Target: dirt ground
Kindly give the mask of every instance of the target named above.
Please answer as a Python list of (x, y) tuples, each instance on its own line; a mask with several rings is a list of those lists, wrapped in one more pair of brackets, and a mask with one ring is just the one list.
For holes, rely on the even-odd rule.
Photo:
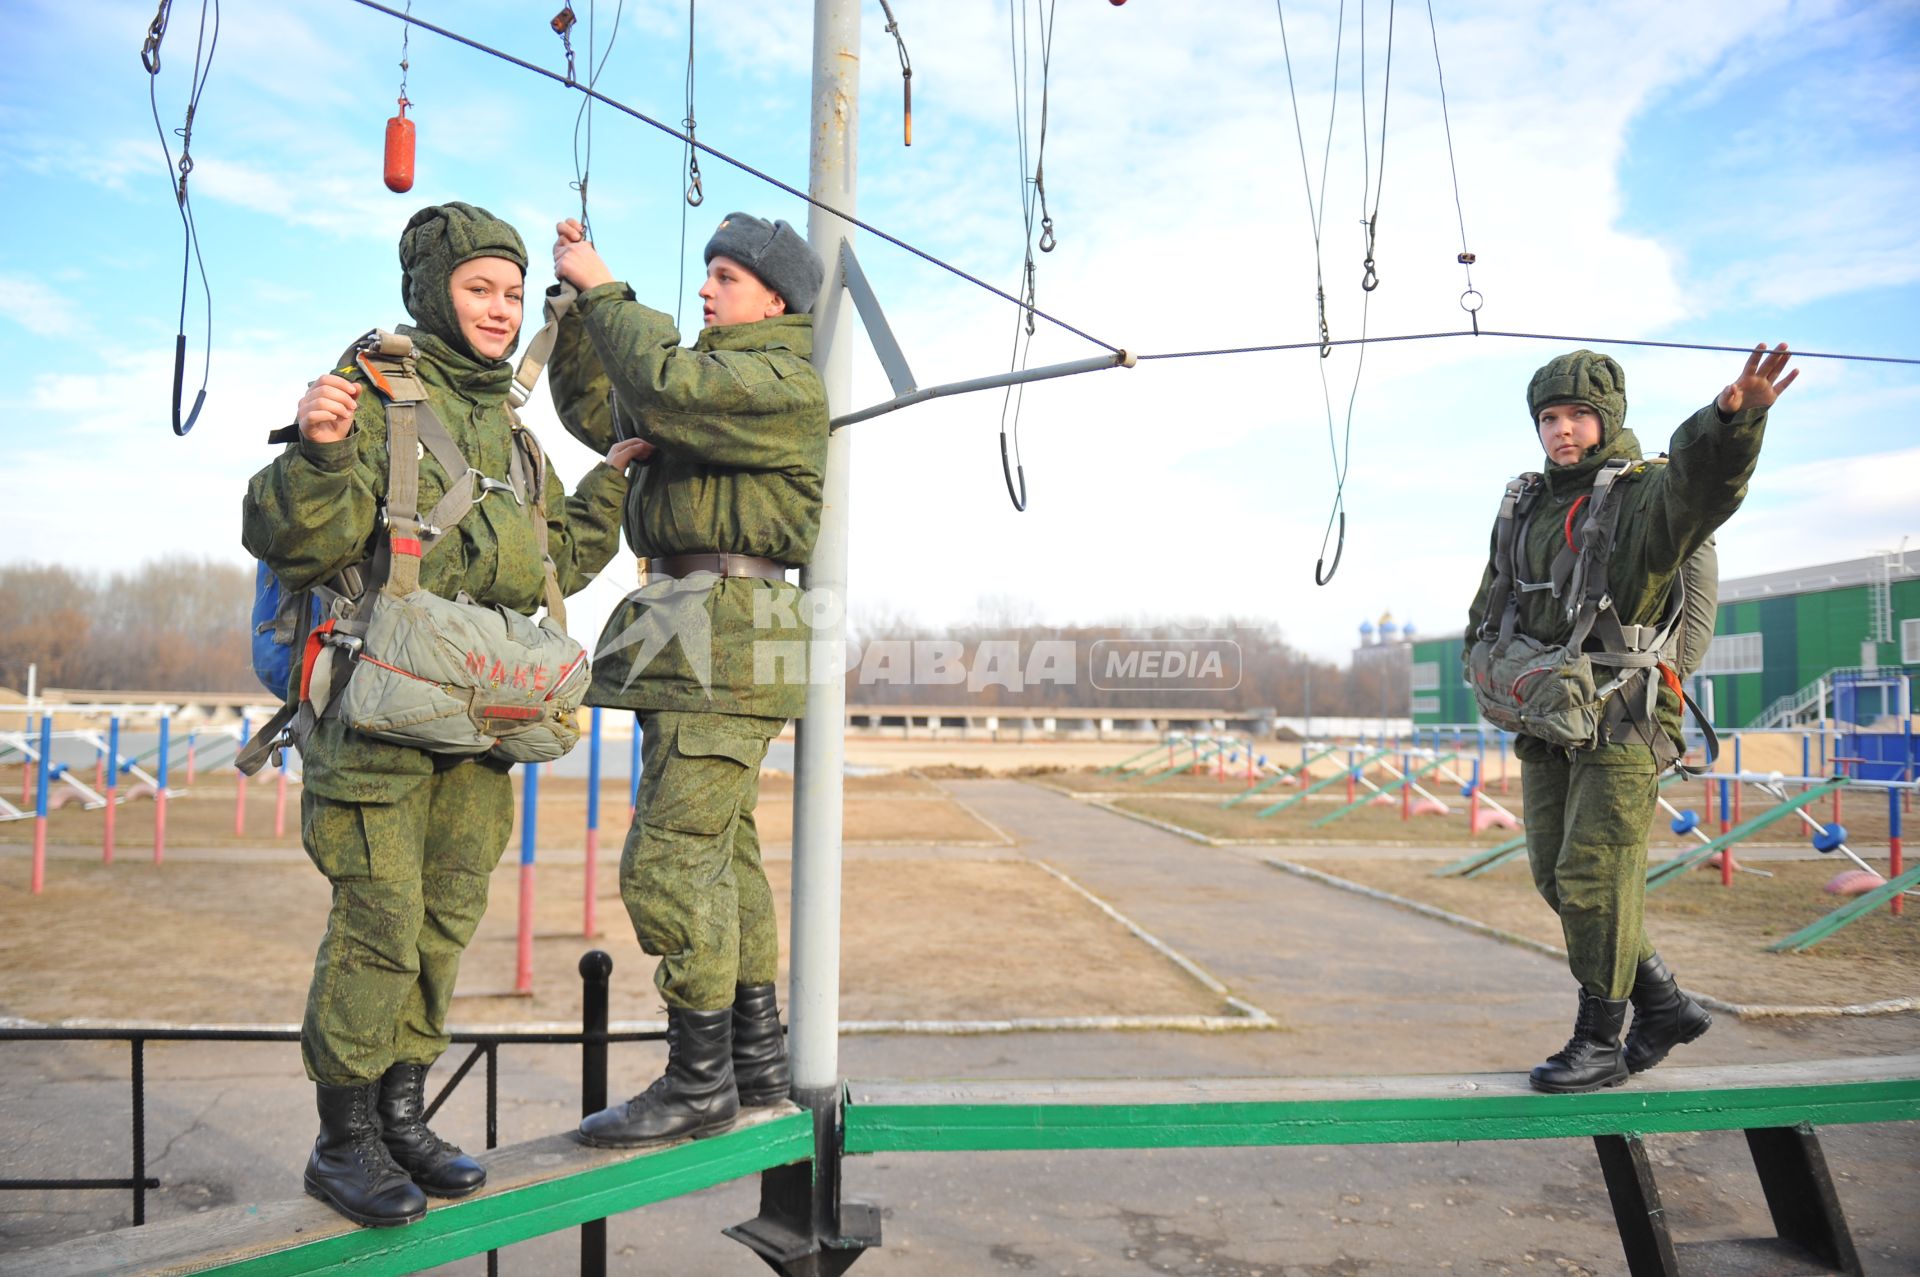
[[(846, 783), (847, 840), (856, 843), (933, 842), (962, 845), (996, 845), (1003, 837), (952, 800), (932, 782), (909, 772), (849, 777)], [(232, 772), (199, 776), (190, 792), (169, 798), (166, 842), (177, 847), (272, 847), (299, 850), (299, 786), (289, 785), (282, 814), (275, 780), (257, 779), (248, 783), (243, 833), (235, 833), (236, 787)], [(586, 781), (565, 777), (540, 780), (537, 850), (579, 850), (584, 846), (586, 830)], [(764, 847), (783, 847), (791, 842), (793, 792), (790, 774), (764, 772), (755, 816)], [(103, 843), (106, 812), (74, 806), (61, 808), (48, 817), (51, 842), (99, 848)], [(154, 820), (152, 800), (141, 799), (120, 805), (116, 818), (117, 855), (152, 855)], [(601, 786), (600, 843), (617, 851), (629, 823), (629, 786), (624, 779)], [(0, 822), (0, 845), (32, 842), (33, 821)], [(517, 853), (521, 839), (517, 823), (508, 845)]]
[[(327, 883), (300, 857), (294, 833), (274, 843), (232, 837), (233, 799), (177, 801), (169, 811), (170, 858), (157, 867), (127, 822), (117, 863), (103, 866), (94, 850), (99, 813), (62, 812), (77, 841), (55, 844), (43, 895), (29, 895), (24, 849), (15, 846), (0, 862), (0, 1014), (39, 1020), (134, 1018), (148, 1022), (296, 1023), (328, 906)], [(1005, 851), (1001, 836), (928, 781), (899, 774), (855, 779), (849, 785), (842, 927), (844, 1020), (997, 1019), (1047, 1016), (1216, 1014), (1221, 1001), (1047, 872)], [(543, 793), (542, 849), (559, 840), (575, 854), (550, 855), (536, 870), (533, 997), (514, 997), (519, 869), (514, 842), (494, 878), (492, 906), (463, 964), (455, 1024), (577, 1020), (581, 1010), (577, 958), (587, 946), (579, 787), (558, 781)], [(596, 899), (597, 941), (616, 961), (611, 1013), (615, 1019), (657, 1019), (660, 1004), (647, 978), (654, 961), (640, 952), (617, 895), (618, 833), (602, 856)], [(789, 837), (791, 781), (767, 775), (760, 822), (769, 843)], [(772, 849), (766, 866), (781, 916), (782, 952), (786, 955), (791, 863), (781, 849)], [(255, 794), (250, 828), (271, 831), (271, 796)], [(946, 843), (938, 856), (888, 846), (902, 840)], [(569, 840), (550, 817), (571, 806), (574, 828)]]

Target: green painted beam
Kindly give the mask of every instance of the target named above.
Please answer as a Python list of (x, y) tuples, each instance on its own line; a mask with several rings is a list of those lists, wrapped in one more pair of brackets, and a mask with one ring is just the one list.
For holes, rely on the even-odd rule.
[(1305, 775), (1312, 764), (1336, 752), (1339, 746), (1331, 746), (1313, 755), (1294, 767), (1289, 768), (1263, 780), (1219, 805), (1223, 808), (1230, 808), (1277, 784), (1297, 775)]
[(1223, 743), (1216, 743), (1209, 748), (1184, 762), (1161, 771), (1146, 782), (1145, 787), (1150, 787), (1174, 776), (1196, 768), (1225, 752), (1228, 746)]
[(1524, 849), (1527, 835), (1522, 833), (1490, 848), (1477, 849), (1465, 857), (1433, 871), (1431, 876), (1440, 877), (1458, 876), (1473, 877), (1510, 859)]
[[(1584, 1095), (1547, 1095), (1530, 1092), (1519, 1074), (1460, 1079), (1457, 1093), (1381, 1097), (1352, 1086), (1353, 1097), (1209, 1102), (1126, 1103), (1074, 1102), (1059, 1090), (1042, 1098), (993, 1102), (890, 1103), (875, 1092), (845, 1109), (845, 1146), (848, 1153), (1332, 1145), (1551, 1138), (1920, 1120), (1920, 1057), (1896, 1057), (1895, 1075), (1829, 1082), (1797, 1080), (1781, 1085), (1724, 1086), (1709, 1080), (1697, 1087), (1650, 1089), (1643, 1082)], [(1819, 1070), (1802, 1066), (1745, 1066), (1756, 1072), (1814, 1079)], [(1694, 1074), (1729, 1074), (1739, 1070), (1674, 1070)], [(1382, 1085), (1419, 1079), (1377, 1079)]]
[(813, 1114), (791, 1110), (776, 1116), (754, 1116), (721, 1135), (653, 1150), (620, 1151), (589, 1149), (568, 1133), (481, 1153), (490, 1184), (476, 1197), (454, 1202), (433, 1201), (423, 1220), (401, 1228), (358, 1228), (316, 1201), (302, 1197), (263, 1200), (78, 1239), (32, 1252), (29, 1269), (46, 1277), (102, 1277), (107, 1274), (170, 1272), (218, 1273), (226, 1277), (301, 1277), (308, 1274), (406, 1275), (814, 1156)]
[(1362, 773), (1367, 768), (1394, 751), (1380, 750), (1350, 767), (1314, 783), (1294, 794), (1255, 813), (1256, 818), (1265, 818), (1302, 801), (1309, 796), (1342, 780), (1349, 772)]
[(1358, 798), (1314, 822), (1313, 827), (1321, 827), (1346, 815), (1380, 796), (1398, 792), (1457, 757), (1451, 752), (1436, 757), (1424, 765), (1382, 787), (1375, 793)]
[(1096, 774), (1103, 775), (1134, 770), (1133, 764), (1167, 748), (1166, 742), (1157, 742), (1147, 749), (1120, 761), (1100, 768)]
[(320, 1242), (220, 1268), (203, 1270), (238, 1277), (282, 1277), (330, 1272), (348, 1265), (356, 1274), (407, 1274), (712, 1186), (813, 1156), (813, 1120), (809, 1113), (798, 1113), (707, 1140), (695, 1140), (645, 1157), (464, 1202), (433, 1206), (421, 1222), (401, 1229), (359, 1230)]
[(1728, 832), (1682, 854), (1650, 867), (1646, 875), (1646, 890), (1653, 890), (1677, 880), (1681, 875), (1716, 852), (1739, 842), (1847, 783), (1843, 778), (1828, 781), (1748, 819)]
[(1773, 952), (1799, 952), (1807, 950), (1853, 922), (1868, 915), (1903, 892), (1920, 884), (1920, 865), (1916, 865), (1873, 891), (1859, 896), (1806, 927), (1768, 947)]

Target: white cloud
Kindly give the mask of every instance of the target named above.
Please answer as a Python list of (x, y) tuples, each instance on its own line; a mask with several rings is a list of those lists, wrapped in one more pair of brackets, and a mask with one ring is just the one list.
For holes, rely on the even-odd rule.
[(37, 337), (61, 338), (79, 335), (85, 330), (85, 323), (66, 294), (37, 280), (0, 274), (0, 313)]

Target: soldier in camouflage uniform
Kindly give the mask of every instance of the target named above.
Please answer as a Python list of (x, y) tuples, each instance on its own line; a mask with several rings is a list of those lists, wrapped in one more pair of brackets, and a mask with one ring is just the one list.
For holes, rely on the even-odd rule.
[(823, 384), (812, 365), (812, 307), (825, 273), (816, 255), (790, 226), (736, 213), (724, 220), (705, 249), (704, 329), (684, 348), (670, 316), (637, 303), (571, 221), (560, 223), (555, 273), (581, 290), (576, 307), (562, 320), (550, 368), (552, 393), (563, 424), (591, 447), (604, 447), (619, 433), (636, 433), (648, 445), (626, 509), (626, 539), (646, 565), (645, 584), (616, 609), (600, 639), (588, 702), (636, 711), (645, 742), (640, 798), (621, 860), (621, 892), (641, 945), (660, 960), (654, 979), (667, 1004), (669, 1057), (665, 1073), (646, 1092), (584, 1120), (581, 1137), (597, 1145), (634, 1146), (725, 1129), (742, 1105), (769, 1105), (787, 1098), (789, 1074), (775, 997), (779, 939), (753, 818), (759, 769), (769, 741), (804, 707), (807, 628), (784, 570), (809, 562), (819, 526), (829, 422)]
[[(1591, 749), (1567, 750), (1522, 733), (1515, 741), (1523, 772), (1529, 861), (1537, 889), (1560, 918), (1579, 998), (1574, 1037), (1530, 1074), (1533, 1087), (1549, 1092), (1581, 1092), (1619, 1084), (1706, 1032), (1712, 1020), (1675, 982), (1642, 926), (1648, 836), (1660, 773), (1650, 731), (1681, 741), (1681, 705), (1675, 684), (1662, 683), (1653, 723), (1624, 721)], [(1608, 587), (1622, 624), (1659, 626), (1680, 567), (1741, 504), (1758, 458), (1767, 411), (1798, 373), (1781, 374), (1789, 357), (1784, 343), (1770, 352), (1758, 346), (1737, 379), (1675, 431), (1664, 462), (1629, 469), (1615, 484), (1621, 505), (1608, 564)], [(1543, 492), (1516, 553), (1521, 581), (1546, 581), (1571, 527), (1575, 504), (1590, 495), (1595, 471), (1612, 458), (1641, 459), (1638, 441), (1625, 426), (1624, 372), (1612, 358), (1582, 350), (1558, 357), (1534, 373), (1528, 391), (1528, 407), (1548, 459)], [(1519, 592), (1518, 630), (1547, 645), (1566, 642), (1574, 625), (1564, 601), (1537, 590)], [(1490, 561), (1469, 614), (1469, 636), (1481, 632), (1496, 574)], [(1621, 1043), (1629, 1001), (1634, 1007), (1632, 1033)]]
[[(508, 839), (515, 812), (507, 764), (469, 756), (440, 756), (371, 739), (323, 717), (303, 747), (302, 838), (310, 858), (332, 883), (333, 903), (316, 961), (302, 1028), (302, 1059), (317, 1090), (322, 1129), (306, 1171), (306, 1189), (362, 1225), (404, 1224), (421, 1217), (427, 1193), (452, 1198), (478, 1189), (485, 1170), (422, 1123), (424, 1074), (447, 1047), (446, 1017), (461, 955), (486, 908), (489, 880)], [(521, 317), (525, 248), (515, 229), (479, 208), (453, 203), (424, 209), (410, 220), (400, 242), (404, 302), (419, 327), (398, 329), (412, 340), (430, 404), (471, 468), (505, 481), (512, 444), (507, 397)], [(378, 394), (363, 394), (359, 369), (346, 367), (313, 383), (297, 408), (300, 438), (251, 480), (244, 506), (243, 543), (293, 591), (327, 579), (372, 553), (389, 476), (386, 413)], [(497, 494), (476, 504), (420, 561), (422, 588), (532, 614), (543, 601), (544, 567), (529, 504)], [(563, 592), (580, 590), (616, 552), (626, 465), (636, 446), (613, 449), (569, 497), (549, 470), (545, 493), (549, 550)], [(452, 479), (428, 450), (419, 462), (419, 509), (431, 509)]]

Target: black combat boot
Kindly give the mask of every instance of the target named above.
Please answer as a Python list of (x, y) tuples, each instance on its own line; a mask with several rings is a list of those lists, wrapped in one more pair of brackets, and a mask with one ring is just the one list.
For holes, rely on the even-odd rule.
[(789, 1098), (790, 1074), (785, 1040), (778, 1016), (775, 984), (737, 986), (732, 1019), (732, 1065), (740, 1106), (763, 1107), (781, 1103)]
[(380, 1086), (379, 1111), (383, 1141), (395, 1161), (425, 1193), (444, 1198), (456, 1198), (470, 1194), (485, 1183), (486, 1170), (456, 1146), (441, 1139), (430, 1130), (422, 1117), (425, 1111), (424, 1085), (429, 1066), (396, 1062), (383, 1075)]
[(1634, 988), (1629, 996), (1635, 1011), (1625, 1045), (1625, 1061), (1630, 1072), (1638, 1073), (1658, 1065), (1674, 1046), (1693, 1042), (1706, 1033), (1713, 1023), (1711, 1015), (1679, 988), (1672, 974), (1657, 954), (1639, 963)]
[(321, 1130), (304, 1175), (305, 1190), (357, 1224), (374, 1227), (400, 1226), (423, 1218), (428, 1204), (424, 1195), (392, 1158), (382, 1140), (378, 1109), (379, 1082), (350, 1086), (316, 1085)]
[(701, 1012), (669, 1007), (667, 1037), (669, 1056), (665, 1072), (647, 1090), (629, 1100), (587, 1117), (579, 1126), (581, 1140), (600, 1147), (634, 1147), (688, 1137), (701, 1138), (720, 1133), (729, 1127), (739, 1108), (731, 1061), (733, 1008)]
[(1620, 1085), (1629, 1078), (1620, 1037), (1629, 1004), (1627, 999), (1610, 1000), (1597, 997), (1581, 988), (1574, 1034), (1564, 1048), (1531, 1071), (1529, 1081), (1536, 1090), (1555, 1093), (1579, 1093)]

